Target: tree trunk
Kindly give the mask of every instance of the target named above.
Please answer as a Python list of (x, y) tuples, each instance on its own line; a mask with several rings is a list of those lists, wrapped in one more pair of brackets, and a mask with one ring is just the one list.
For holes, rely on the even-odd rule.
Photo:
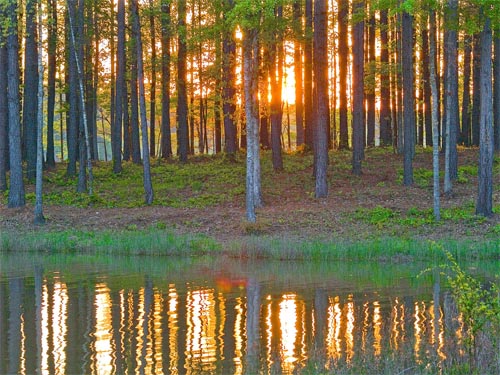
[(500, 151), (500, 31), (496, 31), (494, 41), (494, 52), (495, 50), (493, 71), (494, 79), (494, 107), (493, 111), (494, 115), (494, 145), (495, 151)]
[[(4, 29), (0, 24), (0, 192), (3, 192), (7, 190), (7, 184), (6, 173), (8, 169), (8, 161), (9, 155), (8, 142), (8, 120), (7, 85), (7, 68), (8, 70), (7, 49), (5, 44)], [(0, 7), (0, 16), (5, 18), (4, 10)]]
[(66, 173), (68, 177), (72, 177), (76, 176), (76, 162), (78, 158), (78, 146), (79, 120), (79, 111), (80, 113), (78, 95), (78, 74), (76, 69), (74, 44), (73, 44), (71, 36), (70, 26), (68, 21), (70, 12), (73, 18), (76, 12), (72, 3), (67, 2), (66, 34), (67, 34), (66, 42), (68, 46), (66, 59), (68, 64), (68, 69), (64, 72), (67, 76), (67, 99), (69, 107), (68, 110), (66, 132), (67, 130), (67, 145), (68, 163)]
[(389, 58), (388, 44), (389, 42), (387, 29), (389, 28), (387, 10), (382, 10), (380, 13), (380, 30), (381, 52), (380, 59), (382, 67), (382, 70), (380, 78), (381, 82), (380, 95), (380, 144), (384, 146), (392, 145), (392, 142), (390, 100), (390, 91)]
[(132, 16), (133, 20), (132, 29), (136, 43), (137, 65), (137, 69), (139, 89), (140, 109), (143, 157), (143, 182), (145, 194), (145, 204), (150, 205), (153, 201), (153, 191), (151, 179), (150, 164), (150, 160), (148, 146), (148, 141), (147, 120), (145, 94), (144, 79), (143, 56), (142, 43), (140, 31), (140, 23), (137, 0), (132, 0), (131, 4), (132, 8)]
[(328, 0), (316, 0), (314, 3), (314, 74), (315, 99), (315, 115), (316, 125), (314, 128), (314, 136), (315, 142), (314, 146), (315, 162), (315, 194), (316, 198), (322, 198), (328, 195), (327, 169), (328, 165), (328, 138), (329, 118), (328, 69)]
[[(37, 108), (37, 136), (36, 143), (37, 147), (36, 151), (36, 176), (35, 197), (36, 195), (34, 214), (34, 225), (41, 225), (45, 223), (45, 218), (43, 214), (43, 144), (42, 140), (43, 122), (43, 96), (44, 92), (43, 88), (44, 76), (44, 69), (42, 57), (43, 55), (43, 45), (41, 37), (37, 40), (38, 48), (37, 53), (38, 73)], [(42, 11), (40, 6), (37, 11), (38, 19), (38, 35), (42, 36)]]
[(413, 40), (413, 19), (411, 15), (403, 11), (402, 20), (402, 39), (404, 42), (402, 51), (402, 69), (403, 91), (404, 130), (404, 166), (403, 185), (408, 186), (413, 184), (413, 167), (412, 163), (414, 151), (415, 117), (414, 110), (414, 87), (413, 58), (412, 43), (408, 42)]
[[(237, 134), (235, 114), (236, 109), (235, 96), (236, 92), (235, 85), (236, 74), (235, 69), (236, 49), (236, 45), (231, 32), (225, 29), (223, 33), (222, 50), (222, 104), (225, 144), (224, 151), (233, 158), (237, 150)], [(224, 22), (227, 22), (227, 16), (234, 7), (234, 0), (224, 0)]]
[(244, 78), (245, 108), (247, 143), (246, 170), (246, 217), (248, 222), (256, 222), (255, 208), (261, 206), (260, 177), (259, 140), (258, 124), (259, 120), (258, 109), (258, 56), (259, 52), (258, 41), (258, 33), (256, 29), (245, 30), (243, 41), (243, 66)]
[[(282, 149), (281, 137), (282, 127), (282, 116), (283, 118), (282, 101), (283, 71), (283, 45), (281, 31), (278, 31), (274, 36), (274, 41), (271, 46), (272, 52), (270, 76), (271, 74), (271, 88), (272, 92), (271, 109), (271, 137), (272, 157), (273, 167), (275, 171), (283, 170)], [(283, 7), (279, 5), (275, 11), (275, 15), (278, 25), (283, 17)]]
[(296, 120), (296, 142), (297, 146), (304, 144), (304, 130), (303, 115), (304, 111), (303, 100), (303, 79), (302, 56), (302, 44), (303, 34), (301, 20), (301, 1), (295, 0), (293, 4), (293, 11), (295, 35), (294, 48), (294, 65), (295, 87), (295, 98)]
[(312, 29), (313, 17), (313, 9), (312, 0), (305, 0), (305, 18), (306, 16), (305, 31), (304, 58), (304, 118), (305, 122), (304, 126), (305, 130), (305, 144), (312, 149), (314, 140), (313, 137), (313, 125), (314, 127), (313, 118), (314, 118), (313, 111), (313, 103), (312, 99), (313, 95), (313, 78), (312, 74), (313, 70), (313, 54), (312, 37), (313, 33)]
[(481, 46), (482, 43), (481, 38), (481, 33), (479, 33), (474, 36), (473, 53), (473, 77), (472, 110), (471, 129), (471, 133), (472, 139), (470, 144), (473, 146), (479, 146), (480, 138), (480, 115), (481, 93)]
[[(132, 162), (139, 165), (141, 162), (140, 135), (139, 137), (139, 109), (138, 86), (137, 55), (136, 51), (137, 47), (136, 35), (132, 33), (130, 37), (130, 56), (130, 109), (131, 107), (130, 115), (130, 119), (131, 151)], [(132, 2), (129, 3), (130, 9), (130, 13), (133, 13), (132, 8)], [(132, 18), (132, 15), (128, 16)]]
[(432, 119), (432, 107), (431, 103), (432, 97), (430, 71), (430, 57), (429, 44), (430, 40), (428, 30), (428, 18), (426, 15), (422, 24), (422, 78), (424, 82), (423, 87), (424, 116), (425, 147), (432, 146), (433, 142)]
[(480, 81), (480, 90), (481, 94), (480, 105), (480, 144), (478, 174), (478, 194), (476, 208), (476, 214), (487, 217), (493, 215), (493, 161), (494, 157), (493, 116), (492, 85), (492, 38), (491, 21), (487, 16), (486, 18), (481, 38)]
[(189, 148), (188, 129), (188, 107), (187, 100), (186, 77), (187, 62), (186, 59), (187, 54), (186, 33), (186, 0), (178, 0), (178, 47), (177, 70), (177, 91), (178, 95), (177, 114), (177, 124), (178, 152), (180, 161), (184, 163), (187, 162)]
[(459, 116), (458, 113), (459, 108), (458, 97), (458, 34), (456, 30), (458, 27), (458, 0), (448, 0), (448, 25), (450, 28), (447, 33), (447, 46), (446, 50), (447, 54), (446, 77), (446, 139), (445, 162), (444, 194), (451, 194), (452, 190), (452, 181), (456, 180), (458, 176), (457, 146), (459, 124), (458, 123)]
[(20, 113), (19, 86), (19, 49), (18, 40), (17, 1), (13, 0), (9, 0), (6, 6), (6, 12), (7, 18), (10, 21), (6, 31), (7, 59), (7, 75), (8, 79), (7, 86), (9, 129), (9, 149), (10, 171), (10, 183), (8, 201), (8, 207), (21, 207), (25, 205), (25, 192), (23, 179), (22, 166), (21, 134)]
[(155, 17), (153, 0), (150, 0), (150, 14), (149, 18), (150, 24), (151, 50), (151, 75), (150, 98), (150, 117), (149, 138), (150, 144), (149, 148), (150, 152), (150, 156), (153, 157), (156, 155), (156, 128), (155, 124), (156, 116), (156, 66), (157, 62), (156, 45)]
[(117, 64), (116, 87), (114, 102), (115, 102), (115, 111), (114, 122), (112, 126), (112, 145), (113, 167), (113, 172), (116, 174), (122, 172), (122, 159), (121, 155), (122, 141), (122, 134), (124, 103), (124, 96), (126, 96), (125, 73), (126, 54), (125, 53), (125, 9), (124, 0), (118, 0), (117, 5), (117, 56), (116, 60)]
[(24, 46), (24, 50), (25, 54), (24, 59), (24, 78), (23, 111), (22, 109), (23, 131), (22, 137), (23, 145), (23, 158), (26, 159), (26, 176), (28, 180), (34, 181), (36, 174), (36, 142), (37, 130), (36, 126), (37, 120), (37, 106), (38, 66), (37, 37), (36, 8), (36, 0), (27, 0), (26, 5), (26, 34)]
[[(75, 34), (76, 27), (73, 17), (72, 10), (76, 9), (75, 0), (67, 0), (68, 10), (69, 27), (71, 42), (73, 46), (74, 58), (77, 76), (81, 112), (82, 120), (80, 124), (80, 134), (84, 136), (80, 136), (80, 143), (79, 147), (80, 151), (80, 163), (79, 184), (78, 188), (81, 190), (81, 182), (85, 174), (85, 167), (81, 168), (85, 160), (87, 164), (88, 178), (88, 194), (93, 195), (93, 176), (90, 149), (90, 141), (88, 123), (86, 113), (83, 79), (82, 63), (78, 54), (77, 44)], [(81, 11), (84, 8), (80, 7)]]
[(162, 0), (161, 5), (161, 38), (162, 56), (161, 60), (162, 66), (162, 81), (161, 85), (162, 95), (162, 99), (161, 136), (161, 152), (162, 158), (168, 158), (172, 156), (172, 148), (170, 124), (170, 26), (171, 22), (170, 11), (170, 0)]
[(48, 29), (48, 48), (47, 52), (48, 56), (47, 99), (47, 139), (46, 162), (48, 167), (55, 167), (54, 127), (54, 121), (55, 99), (56, 92), (55, 88), (56, 80), (56, 60), (57, 28), (57, 0), (49, 0), (48, 4), (49, 8), (48, 10), (49, 14)]
[(347, 104), (348, 58), (349, 54), (348, 39), (349, 5), (347, 0), (338, 0), (338, 6), (339, 10), (338, 23), (339, 36), (338, 47), (339, 80), (339, 129), (340, 133), (339, 144), (339, 149), (344, 150), (349, 148), (348, 129), (348, 102)]
[[(440, 221), (440, 197), (439, 162), (439, 134), (438, 103), (439, 99), (436, 80), (436, 69), (435, 62), (436, 48), (434, 30), (435, 29), (431, 28), (429, 38), (429, 75), (432, 100), (432, 129), (433, 161), (433, 210), (435, 221)], [(432, 11), (430, 19), (431, 25), (435, 20), (435, 13)]]
[(367, 138), (366, 145), (370, 147), (375, 146), (375, 117), (376, 105), (375, 101), (376, 81), (375, 77), (376, 67), (375, 44), (375, 32), (376, 24), (374, 10), (370, 9), (371, 13), (368, 28), (368, 55), (369, 63), (367, 81), (368, 86), (366, 94), (367, 108), (366, 124), (367, 126)]
[(463, 93), (462, 98), (461, 117), (462, 123), (460, 137), (460, 142), (466, 146), (470, 146), (471, 134), (470, 98), (470, 94), (471, 86), (470, 88), (471, 78), (471, 69), (472, 37), (465, 37), (464, 42), (464, 53), (463, 74)]
[[(358, 21), (353, 27), (352, 45), (353, 71), (352, 70), (353, 111), (352, 152), (352, 172), (356, 175), (361, 175), (362, 171), (362, 167), (361, 163), (364, 158), (364, 148), (365, 144), (364, 139), (365, 132), (364, 109), (364, 21)], [(362, 11), (364, 6), (363, 2), (356, 4), (356, 9), (353, 9), (353, 13)]]

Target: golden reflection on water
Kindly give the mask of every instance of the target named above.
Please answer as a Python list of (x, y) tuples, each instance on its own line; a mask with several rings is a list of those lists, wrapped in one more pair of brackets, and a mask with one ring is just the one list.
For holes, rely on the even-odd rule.
[(66, 284), (59, 281), (54, 281), (53, 302), (52, 322), (53, 332), (53, 350), (55, 373), (57, 375), (62, 375), (66, 374), (66, 364), (67, 326), (67, 317), (68, 301), (69, 301), (67, 288)]
[(245, 328), (245, 318), (244, 303), (242, 297), (237, 297), (236, 300), (235, 312), (236, 316), (234, 330), (235, 349), (234, 358), (235, 372), (233, 373), (239, 375), (243, 373), (243, 366), (244, 344), (244, 335), (246, 335)]
[(40, 367), (42, 375), (49, 375), (48, 361), (49, 363), (49, 308), (48, 304), (49, 298), (48, 287), (45, 281), (42, 287), (41, 319), (41, 365)]
[(211, 372), (215, 370), (217, 361), (215, 340), (216, 326), (214, 289), (208, 289), (206, 290), (198, 290), (188, 291), (187, 296), (187, 306), (186, 317), (187, 327), (186, 350), (186, 367), (188, 375), (193, 370), (207, 372)]
[(339, 297), (337, 296), (329, 299), (329, 303), (327, 315), (327, 339), (327, 354), (329, 358), (336, 359), (340, 358), (342, 356), (341, 339), (341, 323), (342, 313), (340, 308)]
[(154, 374), (163, 374), (163, 331), (162, 327), (163, 317), (163, 299), (162, 295), (160, 291), (155, 291), (154, 296), (153, 323), (154, 347), (154, 361), (155, 365)]
[(283, 373), (292, 373), (295, 367), (295, 362), (298, 360), (295, 354), (297, 338), (298, 334), (297, 329), (297, 309), (296, 294), (284, 294), (279, 305), (279, 319), (280, 323), (281, 345), (280, 351), (281, 356), (282, 368)]
[(354, 355), (354, 339), (355, 317), (354, 303), (352, 300), (352, 295), (349, 295), (347, 305), (347, 310), (346, 315), (347, 323), (345, 336), (346, 344), (346, 361), (349, 363)]
[(178, 303), (178, 295), (174, 284), (169, 285), (168, 302), (168, 315), (169, 349), (169, 373), (174, 375), (178, 374), (178, 365), (179, 355), (177, 347), (178, 337), (178, 316), (177, 311)]
[(95, 297), (94, 301), (95, 313), (95, 329), (93, 333), (94, 340), (93, 345), (93, 351), (91, 368), (92, 372), (99, 375), (112, 374), (114, 366), (113, 361), (114, 353), (113, 355), (112, 334), (112, 321), (111, 308), (112, 304), (109, 289), (105, 283), (98, 283), (95, 288)]
[(382, 339), (381, 329), (382, 327), (381, 309), (379, 301), (373, 301), (373, 328), (374, 344), (373, 342), (374, 352), (375, 356), (380, 356), (382, 349), (381, 343)]
[[(169, 283), (166, 294), (150, 282), (138, 290), (123, 290), (113, 293), (107, 283), (99, 282), (92, 288), (83, 288), (73, 295), (78, 308), (70, 310), (87, 316), (69, 316), (70, 297), (67, 285), (57, 277), (50, 281), (43, 280), (41, 290), (39, 350), (37, 372), (43, 374), (64, 374), (82, 370), (96, 375), (129, 373), (162, 374), (230, 373), (243, 375), (246, 364), (244, 360), (246, 355), (248, 299), (241, 290), (236, 294), (221, 292), (211, 288), (188, 288), (180, 292), (178, 286)], [(323, 353), (327, 360), (351, 362), (358, 355), (372, 354), (379, 357), (388, 349), (396, 351), (406, 347), (412, 349), (417, 362), (432, 349), (445, 360), (445, 314), (442, 308), (433, 301), (414, 300), (410, 306), (398, 298), (392, 299), (390, 305), (373, 298), (322, 294), (316, 304), (297, 293), (288, 292), (274, 299), (270, 294), (255, 302), (261, 321), (254, 333), (260, 340), (258, 354), (262, 362), (259, 367), (270, 373), (277, 372), (288, 374), (298, 371), (311, 356)], [(21, 316), (21, 333), (19, 373), (31, 373), (26, 359), (33, 337), (26, 330), (34, 317), (23, 315), (32, 310), (26, 309)], [(461, 339), (463, 324), (459, 318), (452, 318), (461, 325), (454, 331), (455, 339)], [(69, 357), (68, 348), (90, 346)], [(76, 366), (68, 360), (77, 358), (88, 362)], [(78, 344), (68, 343), (68, 334), (82, 341)], [(92, 310), (80, 304), (87, 300), (91, 302)]]

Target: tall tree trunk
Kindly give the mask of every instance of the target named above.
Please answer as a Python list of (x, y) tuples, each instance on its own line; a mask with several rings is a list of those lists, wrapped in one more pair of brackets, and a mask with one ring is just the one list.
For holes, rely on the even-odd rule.
[(295, 0), (293, 4), (294, 30), (295, 30), (294, 51), (294, 65), (295, 87), (295, 98), (296, 120), (296, 142), (297, 146), (304, 144), (304, 127), (303, 118), (304, 114), (303, 95), (303, 79), (302, 56), (302, 44), (303, 34), (301, 18), (301, 0)]
[(170, 26), (171, 22), (170, 9), (170, 0), (161, 0), (161, 38), (162, 56), (161, 60), (162, 66), (162, 81), (161, 85), (162, 95), (162, 103), (161, 107), (162, 112), (161, 121), (161, 152), (162, 158), (168, 158), (172, 156), (172, 148), (170, 124)]
[(480, 144), (478, 174), (478, 193), (476, 207), (476, 214), (487, 217), (493, 215), (493, 161), (494, 157), (493, 116), (492, 85), (492, 36), (491, 23), (490, 19), (486, 17), (481, 38), (481, 49), (480, 90), (481, 94), (480, 107)]
[(244, 31), (243, 42), (243, 69), (244, 77), (245, 107), (247, 152), (246, 161), (246, 218), (248, 222), (256, 222), (255, 208), (261, 206), (260, 173), (259, 138), (258, 125), (259, 121), (258, 100), (258, 68), (259, 60), (258, 56), (259, 52), (258, 33), (256, 29), (248, 29)]
[(315, 142), (314, 146), (315, 162), (315, 194), (316, 198), (322, 198), (328, 195), (327, 171), (328, 163), (328, 138), (329, 117), (328, 68), (328, 0), (315, 0), (314, 5), (314, 62), (315, 116), (316, 125), (314, 128), (314, 136)]
[(415, 133), (414, 94), (413, 59), (412, 43), (407, 42), (413, 40), (413, 19), (411, 15), (403, 11), (402, 18), (402, 40), (404, 40), (402, 52), (402, 69), (403, 91), (404, 130), (404, 167), (403, 184), (406, 186), (413, 184), (413, 163), (412, 165), (415, 143), (414, 139)]
[(150, 98), (150, 124), (149, 131), (150, 135), (149, 138), (150, 144), (149, 148), (150, 152), (150, 156), (153, 157), (156, 155), (156, 110), (156, 66), (157, 62), (156, 45), (155, 17), (153, 0), (150, 0), (150, 14), (149, 18), (150, 24), (151, 50), (151, 75)]
[(464, 53), (463, 74), (463, 93), (462, 98), (461, 117), (462, 123), (460, 137), (460, 143), (462, 143), (466, 146), (470, 146), (471, 134), (470, 98), (470, 94), (471, 86), (470, 88), (471, 78), (471, 64), (472, 42), (472, 38), (468, 36), (464, 40)]
[(445, 163), (444, 194), (451, 194), (452, 190), (452, 181), (456, 180), (458, 176), (457, 146), (459, 124), (458, 123), (459, 116), (458, 113), (459, 108), (458, 97), (458, 34), (456, 30), (458, 27), (458, 0), (448, 0), (448, 18), (447, 46), (446, 50), (447, 54), (446, 76), (446, 140)]
[[(110, 0), (110, 16), (109, 20), (110, 24), (109, 38), (110, 68), (110, 121), (109, 121), (111, 136), (111, 150), (113, 151), (114, 132), (116, 107), (116, 55), (115, 26), (115, 0)], [(107, 161), (106, 141), (104, 141), (105, 161)], [(104, 124), (102, 121), (102, 127), (103, 137), (105, 136), (104, 129)], [(101, 108), (101, 119), (103, 119), (103, 113)]]
[[(282, 127), (282, 118), (283, 114), (282, 105), (283, 68), (283, 45), (281, 31), (274, 35), (274, 42), (271, 47), (272, 48), (271, 71), (270, 69), (272, 97), (271, 106), (271, 135), (272, 157), (274, 171), (283, 170), (282, 149), (281, 137)], [(282, 6), (278, 6), (274, 13), (278, 24), (283, 17), (283, 10)]]
[(137, 68), (139, 91), (141, 125), (143, 157), (143, 182), (145, 194), (145, 203), (148, 205), (152, 204), (154, 195), (151, 181), (150, 162), (148, 146), (148, 141), (147, 120), (145, 94), (144, 79), (143, 56), (142, 41), (140, 31), (140, 23), (137, 0), (132, 0), (131, 4), (132, 8), (132, 30), (136, 44), (136, 51), (134, 51), (137, 55)]
[(55, 86), (56, 82), (56, 60), (57, 28), (57, 0), (49, 0), (48, 5), (49, 19), (47, 27), (48, 37), (48, 48), (47, 52), (48, 56), (47, 99), (47, 139), (46, 162), (48, 167), (55, 167), (54, 127), (55, 96), (56, 94)]
[(66, 49), (67, 53), (66, 60), (67, 60), (68, 68), (65, 72), (67, 79), (67, 101), (69, 106), (68, 110), (66, 132), (67, 130), (67, 145), (68, 163), (66, 173), (68, 177), (72, 177), (76, 176), (76, 162), (78, 158), (78, 142), (79, 124), (80, 122), (79, 117), (78, 82), (78, 74), (76, 69), (74, 44), (72, 43), (69, 21), (68, 22), (70, 11), (73, 18), (76, 12), (72, 3), (67, 2), (67, 7), (65, 28), (66, 32), (66, 44), (70, 47)]
[(74, 58), (77, 76), (81, 114), (82, 117), (79, 129), (81, 134), (79, 147), (80, 153), (80, 168), (78, 190), (80, 192), (82, 187), (81, 182), (85, 175), (85, 167), (82, 166), (86, 160), (88, 175), (88, 191), (89, 195), (93, 195), (93, 176), (90, 149), (90, 137), (86, 113), (83, 78), (83, 72), (81, 60), (82, 54), (78, 54), (77, 42), (75, 35), (75, 31), (80, 31), (80, 17), (83, 13), (83, 6), (79, 7), (78, 25), (75, 25), (75, 22), (72, 11), (76, 9), (75, 0), (67, 0), (68, 12), (69, 27), (71, 42), (73, 46)]
[(178, 95), (177, 112), (177, 126), (178, 152), (180, 161), (184, 163), (187, 162), (189, 148), (188, 131), (188, 105), (187, 100), (186, 75), (187, 63), (186, 59), (187, 55), (186, 32), (186, 0), (178, 0), (178, 46), (177, 69), (177, 91)]
[(36, 115), (38, 106), (37, 101), (38, 71), (37, 33), (36, 10), (36, 0), (27, 0), (26, 5), (26, 32), (24, 48), (24, 83), (23, 106), (22, 116), (23, 122), (23, 154), (26, 161), (26, 176), (28, 180), (34, 181), (36, 174), (36, 136), (37, 132), (36, 127), (37, 120)]
[[(130, 106), (131, 110), (130, 115), (130, 126), (131, 144), (132, 148), (131, 150), (132, 162), (139, 165), (141, 162), (140, 135), (139, 137), (139, 109), (138, 86), (137, 55), (136, 51), (137, 47), (136, 35), (132, 33), (130, 40)], [(128, 4), (132, 7), (132, 1)], [(132, 9), (129, 10), (132, 14)]]
[[(8, 161), (9, 155), (8, 142), (8, 113), (7, 90), (7, 71), (8, 67), (7, 52), (5, 41), (4, 30), (3, 25), (0, 25), (0, 192), (3, 192), (7, 190), (7, 184), (6, 173), (8, 169)], [(3, 19), (5, 15), (3, 7), (0, 7), (0, 15)]]
[(481, 33), (479, 33), (474, 36), (473, 53), (473, 82), (472, 105), (472, 110), (471, 133), (472, 136), (471, 145), (475, 146), (479, 146), (480, 138), (480, 116), (481, 94), (481, 52), (482, 48)]
[[(42, 57), (43, 55), (43, 45), (41, 37), (37, 40), (38, 50), (37, 48), (38, 77), (37, 104), (37, 118), (36, 161), (36, 176), (35, 197), (36, 195), (34, 214), (34, 225), (41, 225), (45, 223), (45, 218), (43, 214), (43, 144), (42, 140), (43, 122), (43, 97), (44, 91), (43, 87), (44, 77), (44, 69)], [(37, 10), (38, 22), (38, 35), (42, 36), (42, 15), (41, 2), (40, 2)]]
[(113, 172), (116, 174), (122, 172), (122, 157), (121, 153), (122, 143), (122, 134), (124, 103), (124, 96), (126, 96), (125, 73), (126, 54), (125, 53), (125, 9), (124, 0), (118, 0), (117, 7), (117, 57), (116, 61), (117, 63), (116, 88), (114, 101), (115, 103), (115, 111), (114, 122), (112, 126), (112, 143), (113, 165)]
[(433, 144), (432, 117), (432, 107), (431, 103), (432, 97), (430, 71), (430, 58), (429, 43), (430, 41), (428, 29), (428, 17), (424, 15), (422, 25), (422, 78), (424, 82), (423, 87), (424, 118), (425, 146), (428, 147)]
[[(235, 114), (236, 108), (235, 97), (236, 91), (235, 84), (236, 74), (235, 70), (236, 46), (231, 30), (223, 30), (222, 53), (222, 103), (224, 130), (224, 151), (233, 158), (237, 149), (237, 134)], [(223, 13), (224, 22), (227, 22), (228, 13), (230, 13), (234, 6), (234, 0), (224, 0), (224, 15)]]
[(495, 151), (500, 151), (500, 31), (496, 31), (494, 41), (494, 66), (493, 70), (494, 80), (494, 110), (493, 108), (494, 116), (494, 145)]
[[(375, 101), (376, 83), (375, 75), (376, 69), (375, 42), (375, 32), (376, 24), (374, 10), (370, 9), (371, 13), (368, 28), (368, 58), (369, 62), (368, 73), (368, 86), (366, 91), (367, 111), (366, 121), (367, 127), (367, 140), (366, 145), (370, 147), (375, 146), (375, 119), (376, 105)], [(369, 6), (373, 9), (373, 4)]]
[(23, 179), (22, 166), (21, 134), (20, 113), (19, 86), (19, 53), (18, 36), (17, 1), (13, 0), (9, 0), (6, 4), (6, 15), (10, 22), (7, 27), (6, 39), (7, 53), (7, 80), (8, 114), (9, 122), (8, 126), (9, 140), (10, 180), (8, 202), (8, 207), (21, 207), (25, 205), (25, 192)]
[[(431, 27), (429, 37), (429, 57), (428, 61), (429, 65), (429, 75), (432, 100), (432, 129), (433, 161), (433, 210), (435, 221), (440, 221), (440, 188), (439, 165), (439, 134), (438, 103), (439, 99), (437, 87), (435, 58), (436, 52), (436, 40), (433, 27), (432, 29)], [(431, 9), (430, 23), (435, 22), (435, 13)]]
[(347, 104), (348, 58), (349, 54), (348, 39), (349, 5), (347, 0), (339, 0), (338, 3), (339, 12), (338, 21), (339, 39), (338, 44), (339, 83), (339, 129), (340, 133), (339, 144), (339, 149), (349, 149), (348, 126), (348, 102)]
[(305, 0), (305, 18), (306, 16), (305, 31), (304, 58), (304, 118), (305, 122), (304, 126), (305, 130), (305, 144), (312, 149), (314, 141), (313, 134), (314, 121), (313, 106), (313, 78), (312, 74), (313, 70), (313, 47), (312, 39), (313, 31), (312, 27), (313, 19), (313, 7), (312, 0)]
[[(362, 171), (362, 161), (364, 158), (364, 148), (365, 144), (364, 139), (365, 132), (364, 109), (364, 22), (359, 20), (353, 27), (352, 46), (353, 70), (352, 75), (353, 107), (353, 111), (352, 152), (352, 172), (356, 175), (361, 175)], [(364, 6), (363, 2), (358, 2), (353, 10), (353, 14), (363, 11)]]
[(388, 10), (381, 10), (380, 15), (380, 32), (381, 50), (380, 59), (382, 67), (382, 70), (380, 78), (381, 83), (380, 94), (380, 144), (384, 146), (392, 145), (392, 142), (390, 100), (390, 86), (389, 63), (389, 56), (388, 45), (389, 41), (388, 36)]

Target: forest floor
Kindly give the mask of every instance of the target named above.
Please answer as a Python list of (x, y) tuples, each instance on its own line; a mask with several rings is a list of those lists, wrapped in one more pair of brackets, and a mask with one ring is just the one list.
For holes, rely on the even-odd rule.
[[(198, 204), (163, 204), (159, 196), (168, 194), (158, 189), (155, 196), (160, 202), (150, 206), (127, 207), (121, 204), (111, 205), (103, 198), (96, 203), (74, 204), (68, 196), (76, 195), (74, 184), (58, 185), (50, 170), (44, 183), (45, 198), (44, 213), (48, 223), (42, 227), (33, 226), (33, 185), (27, 185), (28, 205), (20, 209), (7, 209), (5, 195), (0, 205), (0, 231), (59, 231), (78, 230), (87, 231), (110, 230), (114, 231), (149, 228), (170, 229), (179, 234), (201, 234), (209, 236), (221, 243), (244, 241), (248, 236), (263, 235), (280, 238), (334, 241), (338, 240), (359, 241), (381, 237), (393, 237), (419, 239), (477, 239), (496, 238), (500, 237), (500, 192), (499, 159), (495, 160), (494, 189), (494, 216), (486, 219), (474, 215), (477, 190), (477, 149), (459, 149), (459, 177), (453, 188), (453, 195), (441, 198), (442, 220), (435, 223), (432, 213), (433, 196), (432, 189), (432, 152), (419, 149), (414, 159), (415, 183), (409, 187), (402, 186), (402, 157), (393, 153), (391, 149), (368, 149), (361, 177), (353, 176), (350, 171), (350, 152), (332, 153), (329, 169), (329, 196), (324, 199), (314, 199), (314, 180), (312, 176), (312, 157), (308, 152), (285, 156), (285, 171), (273, 172), (270, 162), (270, 153), (263, 153), (263, 207), (257, 210), (258, 224), (248, 224), (245, 220), (244, 171), (244, 156), (240, 155), (233, 167), (228, 160), (213, 167), (213, 158), (194, 158), (194, 167), (198, 174), (193, 178), (202, 179), (197, 189), (188, 189), (185, 184), (170, 195), (199, 196)], [(229, 183), (222, 178), (210, 179), (210, 170), (214, 169), (237, 168), (238, 172), (230, 177), (238, 188), (224, 198), (208, 204), (203, 204), (203, 188), (221, 193), (226, 190)], [(113, 194), (113, 185), (119, 190), (118, 184), (111, 182), (96, 193), (104, 197)], [(135, 188), (140, 196), (142, 180), (140, 178), (124, 188), (131, 193)], [(155, 189), (155, 172), (153, 172), (153, 186)], [(200, 175), (206, 169), (207, 176)], [(65, 196), (65, 201), (56, 197)], [(104, 169), (110, 170), (107, 163)]]

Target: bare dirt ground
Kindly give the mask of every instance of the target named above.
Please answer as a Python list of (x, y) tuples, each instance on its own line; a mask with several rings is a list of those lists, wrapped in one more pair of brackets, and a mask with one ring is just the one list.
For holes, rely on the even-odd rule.
[[(44, 213), (48, 222), (44, 227), (33, 226), (33, 207), (29, 205), (20, 209), (10, 209), (0, 204), (0, 230), (18, 231), (45, 230), (51, 231), (68, 230), (121, 230), (133, 228), (141, 229), (153, 226), (171, 228), (178, 233), (184, 234), (189, 233), (206, 234), (223, 243), (240, 239), (250, 233), (268, 235), (286, 238), (323, 239), (327, 240), (344, 239), (359, 240), (381, 236), (391, 236), (434, 239), (445, 238), (464, 238), (480, 239), (494, 236), (500, 223), (500, 215), (496, 214), (486, 220), (454, 219), (443, 220), (440, 224), (410, 225), (399, 225), (394, 221), (381, 225), (371, 224), (359, 217), (359, 209), (369, 210), (378, 206), (390, 209), (404, 217), (410, 209), (431, 209), (433, 200), (431, 186), (418, 186), (404, 187), (398, 180), (397, 171), (403, 167), (400, 155), (378, 155), (367, 156), (361, 177), (336, 178), (333, 165), (329, 175), (329, 197), (324, 199), (315, 199), (311, 190), (312, 183), (308, 187), (294, 184), (285, 189), (286, 194), (275, 195), (272, 186), (283, 183), (285, 171), (272, 176), (272, 184), (263, 190), (264, 206), (257, 211), (258, 223), (252, 227), (245, 223), (245, 202), (243, 194), (230, 202), (206, 208), (177, 208), (157, 206), (133, 208), (78, 208), (66, 206), (44, 206)], [(455, 183), (452, 196), (441, 198), (442, 209), (470, 206), (476, 201), (477, 183), (475, 176), (469, 176), (467, 183)], [(475, 165), (477, 158), (477, 150), (459, 150), (459, 165)], [(431, 169), (431, 153), (418, 153), (414, 161), (414, 167)], [(499, 176), (494, 175), (494, 205), (500, 205)], [(311, 175), (311, 169), (299, 172)]]

